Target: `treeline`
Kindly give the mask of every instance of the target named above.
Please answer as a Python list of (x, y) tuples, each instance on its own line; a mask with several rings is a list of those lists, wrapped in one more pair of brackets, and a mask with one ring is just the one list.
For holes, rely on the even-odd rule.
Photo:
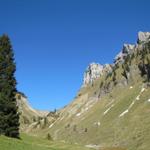
[(17, 104), (15, 96), (16, 96), (17, 89), (16, 91), (16, 85), (17, 83), (15, 77), (16, 65), (14, 59), (14, 55), (11, 43), (9, 37), (6, 35), (2, 35), (0, 38), (0, 135), (3, 135), (11, 137), (19, 138), (19, 116)]

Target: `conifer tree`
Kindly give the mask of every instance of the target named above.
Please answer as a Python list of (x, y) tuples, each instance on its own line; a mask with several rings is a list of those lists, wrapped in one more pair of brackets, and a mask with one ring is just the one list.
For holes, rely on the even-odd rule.
[(10, 41), (9, 37), (6, 35), (4, 35), (0, 37), (0, 135), (3, 135), (11, 137), (19, 138), (19, 118), (18, 109), (15, 96), (17, 91), (16, 88), (16, 80), (14, 75), (16, 68), (16, 66), (14, 60), (14, 56), (12, 47)]

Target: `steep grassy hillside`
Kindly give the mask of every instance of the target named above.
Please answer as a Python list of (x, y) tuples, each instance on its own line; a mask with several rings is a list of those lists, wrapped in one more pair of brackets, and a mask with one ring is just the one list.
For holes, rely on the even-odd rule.
[(22, 93), (18, 92), (16, 95), (17, 102), (19, 110), (20, 116), (20, 131), (23, 132), (21, 131), (28, 133), (32, 130), (29, 130), (35, 128), (39, 130), (45, 128), (49, 126), (49, 124), (51, 124), (60, 116), (56, 113), (58, 112), (39, 111), (41, 110), (39, 110), (33, 109), (28, 102), (28, 100), (26, 96)]
[(32, 108), (28, 102), (27, 97), (22, 93), (18, 92), (16, 95), (17, 103), (19, 108), (20, 118), (20, 131), (29, 132), (30, 132), (30, 128), (34, 128), (33, 127), (37, 128), (41, 128), (45, 127), (45, 122), (50, 124), (51, 122), (51, 121), (55, 120), (55, 117), (52, 116), (51, 118), (49, 117), (49, 120), (47, 119), (47, 115), (48, 117), (49, 115), (50, 117), (50, 112), (46, 111), (42, 111), (38, 110)]

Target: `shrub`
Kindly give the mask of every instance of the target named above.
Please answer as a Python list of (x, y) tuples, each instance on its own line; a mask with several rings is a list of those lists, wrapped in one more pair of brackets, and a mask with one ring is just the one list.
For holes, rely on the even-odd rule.
[(47, 139), (48, 140), (53, 141), (53, 139), (50, 133), (48, 133), (46, 137)]

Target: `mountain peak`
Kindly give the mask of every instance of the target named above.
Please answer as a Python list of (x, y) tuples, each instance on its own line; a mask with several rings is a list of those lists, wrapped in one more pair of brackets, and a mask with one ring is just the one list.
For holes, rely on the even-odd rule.
[(83, 87), (87, 86), (88, 84), (92, 84), (95, 80), (101, 76), (106, 72), (109, 72), (112, 68), (113, 67), (109, 64), (102, 65), (98, 63), (94, 63), (94, 62), (90, 64), (89, 65), (86, 70), (84, 74), (83, 85)]
[(96, 63), (92, 62), (94, 63), (89, 64), (89, 65), (86, 70), (84, 74), (83, 85), (84, 86), (86, 86), (88, 84), (92, 84), (94, 80), (101, 76), (103, 73), (102, 73), (104, 66), (100, 64)]
[(143, 32), (139, 31), (138, 33), (138, 37), (137, 44), (129, 44), (125, 43), (122, 48), (122, 49), (116, 56), (114, 60), (114, 64), (112, 65), (110, 64), (102, 65), (98, 63), (92, 62), (94, 63), (89, 64), (89, 65), (86, 70), (84, 74), (83, 85), (83, 87), (87, 86), (88, 84), (92, 84), (94, 81), (105, 73), (110, 72), (112, 70), (112, 66), (117, 65), (115, 64), (123, 63), (126, 57), (129, 55), (133, 54), (136, 46), (139, 44), (143, 43), (148, 42), (150, 41), (150, 32)]

